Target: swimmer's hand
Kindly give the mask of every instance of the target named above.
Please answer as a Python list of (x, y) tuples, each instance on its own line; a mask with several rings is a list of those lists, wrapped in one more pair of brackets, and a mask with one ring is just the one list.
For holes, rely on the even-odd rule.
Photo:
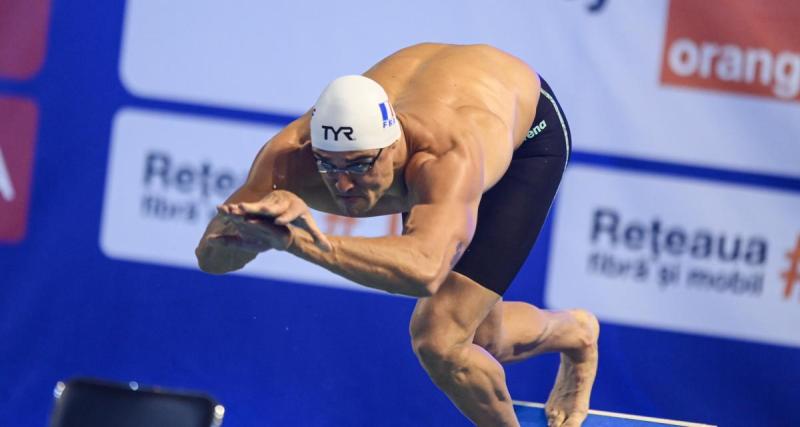
[(272, 192), (259, 201), (252, 203), (236, 203), (219, 206), (219, 212), (233, 219), (235, 224), (247, 235), (254, 233), (263, 239), (268, 239), (270, 234), (275, 244), (271, 247), (281, 250), (286, 250), (292, 243), (291, 231), (288, 226), (298, 227), (309, 233), (317, 247), (324, 251), (330, 251), (332, 247), (327, 237), (317, 226), (306, 203), (296, 195), (288, 191), (278, 190)]
[(244, 253), (248, 253), (253, 256), (274, 248), (273, 244), (270, 239), (266, 239), (252, 232), (248, 232), (243, 224), (245, 218), (241, 218), (225, 213), (218, 207), (219, 217), (225, 227), (222, 231), (208, 234), (206, 241), (210, 247), (231, 250), (236, 250)]

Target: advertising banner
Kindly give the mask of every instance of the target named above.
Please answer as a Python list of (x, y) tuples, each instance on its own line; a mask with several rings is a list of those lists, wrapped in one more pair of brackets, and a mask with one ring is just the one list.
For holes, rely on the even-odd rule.
[(800, 198), (796, 194), (641, 173), (572, 165), (562, 185), (555, 217), (545, 302), (553, 308), (583, 307), (596, 313), (601, 320), (669, 330), (800, 347), (800, 250), (800, 221), (791, 213), (800, 211)]
[(721, 7), (721, 3), (685, 0), (621, 1), (597, 2), (595, 10), (577, 2), (494, 2), (490, 8), (483, 2), (406, 2), (401, 9), (392, 3), (354, 2), (343, 8), (337, 3), (256, 2), (232, 1), (221, 7), (218, 2), (181, 0), (164, 3), (134, 0), (127, 1), (119, 75), (126, 88), (137, 96), (252, 111), (299, 115), (308, 109), (328, 82), (339, 75), (362, 73), (385, 56), (404, 47), (426, 41), (453, 43), (488, 43), (522, 58), (553, 86), (571, 124), (577, 150), (742, 171), (800, 177), (795, 159), (800, 157), (800, 130), (798, 94), (800, 87), (800, 34), (795, 24), (800, 17), (796, 3), (790, 0), (748, 0)]

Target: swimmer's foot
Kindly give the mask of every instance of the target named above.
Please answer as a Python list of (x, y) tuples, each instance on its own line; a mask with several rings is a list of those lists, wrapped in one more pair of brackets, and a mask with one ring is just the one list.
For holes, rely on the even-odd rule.
[(582, 335), (582, 345), (577, 349), (562, 352), (560, 365), (554, 386), (545, 407), (549, 427), (579, 427), (588, 415), (590, 395), (596, 373), (598, 361), (598, 355), (597, 342), (599, 334), (599, 324), (597, 320), (592, 314), (582, 310), (570, 310), (576, 322), (576, 334)]

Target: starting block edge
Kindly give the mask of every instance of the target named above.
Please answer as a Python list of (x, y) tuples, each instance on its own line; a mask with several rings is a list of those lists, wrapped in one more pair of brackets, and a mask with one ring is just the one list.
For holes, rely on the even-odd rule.
[[(613, 417), (648, 422), (670, 424), (675, 426), (686, 427), (718, 427), (713, 425), (680, 421), (659, 418), (640, 416), (590, 409), (589, 414), (609, 417)], [(541, 403), (512, 400), (513, 405), (543, 409), (545, 405)]]

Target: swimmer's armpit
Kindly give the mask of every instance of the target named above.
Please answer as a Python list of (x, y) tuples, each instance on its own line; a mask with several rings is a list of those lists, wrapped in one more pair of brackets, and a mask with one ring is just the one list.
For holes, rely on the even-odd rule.
[(466, 248), (466, 246), (463, 241), (458, 241), (456, 245), (455, 252), (452, 259), (451, 260), (450, 267), (451, 269), (455, 267), (455, 266), (458, 262), (463, 254)]

